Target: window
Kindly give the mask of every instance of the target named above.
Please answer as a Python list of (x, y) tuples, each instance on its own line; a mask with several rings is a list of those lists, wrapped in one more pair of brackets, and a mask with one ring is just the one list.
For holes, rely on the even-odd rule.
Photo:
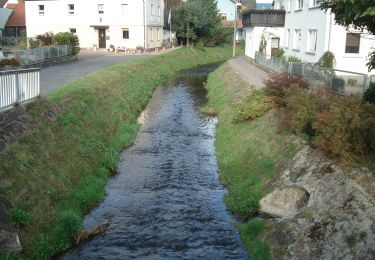
[(293, 0), (287, 0), (287, 11), (290, 12), (291, 10), (291, 1)]
[(226, 21), (227, 19), (227, 13), (219, 13), (219, 14), (221, 18), (221, 20)]
[(149, 31), (150, 33), (150, 40), (153, 41), (154, 39), (153, 35), (153, 31), (151, 27)]
[(159, 5), (158, 8), (158, 16), (161, 17), (161, 9)]
[(154, 8), (152, 7), (154, 7), (152, 3), (151, 6), (151, 16), (154, 16)]
[(296, 0), (296, 9), (302, 9), (303, 7), (303, 0)]
[(285, 48), (289, 48), (290, 33), (290, 29), (287, 29), (286, 33), (285, 42)]
[(157, 28), (157, 41), (160, 41), (159, 28)]
[(311, 30), (308, 30), (307, 49), (307, 52), (314, 53), (315, 53), (316, 49), (317, 39), (317, 30), (313, 29), (309, 29)]
[(310, 7), (314, 7), (319, 5), (321, 1), (322, 3), (322, 0), (310, 0)]
[(100, 14), (104, 14), (104, 4), (98, 4), (98, 13)]
[(301, 45), (301, 31), (300, 29), (296, 29), (294, 30), (293, 43), (293, 49), (298, 50), (300, 49)]
[(347, 33), (346, 39), (345, 52), (346, 53), (359, 53), (360, 41), (360, 33)]
[(75, 10), (74, 9), (74, 4), (68, 4), (68, 13), (69, 15), (73, 15)]
[(76, 28), (71, 28), (68, 30), (72, 33), (76, 34)]
[(44, 5), (38, 5), (38, 11), (39, 15), (44, 15), (45, 14), (45, 10)]
[(129, 39), (129, 29), (127, 28), (123, 28), (122, 31), (122, 38), (125, 39)]
[(121, 4), (121, 14), (126, 15), (128, 14), (128, 4)]

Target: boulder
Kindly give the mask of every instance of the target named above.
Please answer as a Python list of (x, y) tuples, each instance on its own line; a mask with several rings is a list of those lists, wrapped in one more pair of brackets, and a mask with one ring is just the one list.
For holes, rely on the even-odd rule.
[(280, 190), (276, 190), (262, 198), (260, 202), (260, 212), (266, 214), (278, 217), (292, 217), (299, 213), (307, 204), (311, 195), (303, 188), (294, 186), (292, 187), (288, 187)]
[(20, 243), (19, 238), (17, 233), (12, 232), (2, 229), (0, 229), (0, 252), (5, 253), (19, 252), (22, 251), (22, 247)]

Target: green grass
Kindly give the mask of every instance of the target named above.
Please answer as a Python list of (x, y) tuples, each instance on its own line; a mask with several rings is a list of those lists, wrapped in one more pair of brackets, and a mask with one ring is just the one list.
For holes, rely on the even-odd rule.
[[(220, 169), (221, 179), (228, 190), (225, 201), (230, 211), (246, 222), (256, 213), (259, 207), (259, 200), (270, 190), (267, 185), (277, 174), (275, 168), (275, 163), (285, 161), (293, 157), (298, 148), (290, 142), (290, 137), (284, 133), (278, 133), (277, 126), (276, 113), (270, 112), (263, 116), (252, 121), (247, 121), (234, 124), (232, 118), (236, 112), (236, 108), (243, 98), (248, 96), (251, 91), (250, 86), (239, 78), (227, 65), (223, 65), (209, 76), (207, 85), (209, 102), (204, 110), (211, 109), (217, 111), (219, 121), (217, 129), (216, 142), (216, 153)], [(240, 232), (252, 259), (266, 259), (269, 251), (263, 243), (246, 243), (254, 237), (250, 232)]]
[(122, 64), (116, 65), (73, 82), (49, 96), (28, 105), (27, 112), (35, 125), (9, 147), (7, 153), (0, 155), (0, 178), (10, 179), (13, 186), (2, 192), (19, 211), (14, 213), (15, 228), (18, 230), (24, 250), (17, 258), (28, 258), (45, 259), (69, 247), (71, 243), (71, 236), (80, 231), (80, 224), (84, 213), (104, 198), (106, 181), (111, 172), (115, 171), (120, 150), (132, 143), (139, 129), (136, 119), (147, 103), (156, 87), (180, 70), (228, 59), (231, 55), (231, 46), (220, 46), (213, 48), (207, 48), (196, 50), (185, 48), (157, 56), (150, 56)]

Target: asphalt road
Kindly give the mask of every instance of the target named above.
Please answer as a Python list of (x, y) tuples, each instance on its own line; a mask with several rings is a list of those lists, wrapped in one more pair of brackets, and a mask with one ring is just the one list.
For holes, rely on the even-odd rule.
[(46, 95), (72, 81), (80, 78), (93, 72), (98, 71), (102, 69), (111, 65), (128, 61), (141, 57), (143, 55), (131, 55), (119, 54), (104, 52), (83, 52), (78, 55), (78, 60), (76, 61), (66, 63), (52, 66), (41, 69), (41, 77), (40, 81), (41, 93), (42, 96)]

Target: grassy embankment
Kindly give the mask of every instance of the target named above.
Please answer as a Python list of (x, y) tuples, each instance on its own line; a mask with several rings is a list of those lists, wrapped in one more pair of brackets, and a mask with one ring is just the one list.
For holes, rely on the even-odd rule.
[(260, 240), (262, 233), (266, 231), (266, 224), (258, 219), (250, 219), (258, 209), (260, 199), (270, 190), (267, 185), (276, 175), (275, 165), (292, 158), (298, 148), (292, 143), (290, 137), (284, 133), (277, 133), (277, 115), (272, 111), (255, 120), (236, 123), (238, 114), (237, 108), (240, 101), (245, 101), (251, 91), (251, 87), (232, 71), (227, 65), (223, 65), (209, 76), (207, 86), (209, 99), (209, 103), (203, 110), (216, 112), (219, 120), (216, 139), (216, 152), (221, 174), (221, 179), (228, 190), (225, 200), (231, 212), (243, 220), (243, 224), (237, 225), (251, 259), (268, 259), (270, 252), (269, 246)]
[(228, 59), (231, 54), (231, 46), (219, 47), (195, 50), (184, 48), (158, 56), (142, 58), (138, 60), (116, 65), (73, 82), (46, 98), (42, 98), (28, 106), (27, 112), (35, 126), (27, 132), (8, 148), (7, 153), (0, 155), (0, 178), (9, 180), (12, 184), (10, 188), (0, 190), (1, 194), (8, 198), (14, 206), (10, 213), (11, 220), (19, 233), (24, 250), (20, 258), (48, 258), (70, 246), (72, 237), (80, 232), (83, 213), (104, 198), (106, 181), (109, 175), (116, 168), (119, 152), (132, 143), (139, 128), (136, 118), (145, 106), (157, 86), (180, 70)]

